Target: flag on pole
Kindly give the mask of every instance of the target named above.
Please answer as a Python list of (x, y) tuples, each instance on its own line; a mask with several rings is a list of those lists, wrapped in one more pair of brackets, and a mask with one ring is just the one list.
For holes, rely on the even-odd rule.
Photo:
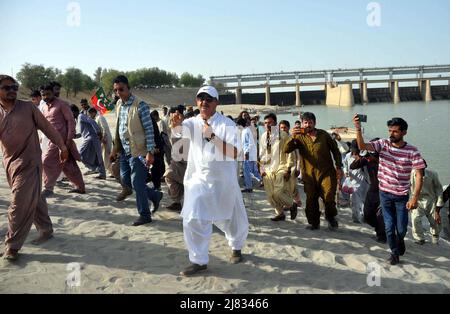
[(103, 115), (108, 112), (112, 111), (114, 108), (114, 104), (107, 98), (105, 93), (102, 87), (99, 87), (96, 92), (91, 98), (91, 102), (92, 102), (94, 108)]

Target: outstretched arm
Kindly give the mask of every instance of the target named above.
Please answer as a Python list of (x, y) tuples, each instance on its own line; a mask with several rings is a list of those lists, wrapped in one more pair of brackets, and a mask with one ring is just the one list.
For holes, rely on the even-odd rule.
[(371, 143), (365, 143), (362, 134), (361, 127), (361, 123), (359, 119), (358, 115), (355, 115), (353, 119), (354, 124), (356, 129), (357, 138), (356, 138), (358, 145), (359, 149), (361, 150), (376, 151)]

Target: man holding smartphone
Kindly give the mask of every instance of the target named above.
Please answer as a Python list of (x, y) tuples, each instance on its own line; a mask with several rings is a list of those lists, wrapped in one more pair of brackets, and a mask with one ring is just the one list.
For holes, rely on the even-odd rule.
[[(388, 262), (392, 265), (397, 265), (400, 261), (399, 256), (404, 255), (406, 250), (404, 239), (407, 232), (408, 220), (408, 210), (413, 210), (417, 208), (423, 182), (423, 173), (426, 166), (422, 157), (417, 148), (404, 141), (404, 136), (407, 134), (408, 126), (407, 122), (401, 118), (393, 118), (387, 122), (390, 137), (387, 139), (382, 139), (365, 144), (361, 131), (361, 122), (359, 116), (355, 114), (353, 121), (356, 128), (358, 145), (361, 150), (366, 150), (379, 153), (379, 170), (378, 175), (380, 191), (380, 199), (385, 226), (387, 239), (391, 252)], [(415, 182), (414, 193), (412, 197), (409, 196), (410, 184), (410, 176), (413, 169), (417, 170), (415, 176)]]
[(299, 148), (302, 167), (301, 171), (306, 197), (306, 206), (305, 211), (309, 225), (306, 229), (313, 230), (318, 230), (320, 227), (320, 215), (319, 198), (322, 198), (325, 205), (325, 217), (328, 222), (328, 226), (330, 230), (334, 230), (338, 229), (336, 199), (337, 183), (343, 175), (342, 166), (342, 157), (335, 141), (326, 131), (316, 128), (316, 118), (314, 114), (310, 112), (304, 112), (301, 117), (302, 127), (294, 127), (291, 132), (292, 138), (284, 145), (284, 152), (289, 153)]

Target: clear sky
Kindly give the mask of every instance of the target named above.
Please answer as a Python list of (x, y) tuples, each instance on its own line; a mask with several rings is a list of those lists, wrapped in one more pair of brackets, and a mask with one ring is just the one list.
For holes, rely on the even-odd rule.
[[(125, 0), (85, 0), (75, 1), (80, 7), (79, 23), (77, 27), (76, 10), (68, 10), (69, 0), (24, 0), (10, 1), (0, 0), (1, 26), (0, 73), (15, 74), (25, 62), (64, 69), (75, 66), (92, 76), (97, 67), (131, 70), (144, 67), (157, 67), (180, 74), (186, 71), (208, 77), (212, 75), (358, 67), (415, 65), (424, 64), (450, 64), (450, 1), (446, 0), (378, 0), (380, 11), (366, 8), (373, 1), (357, 0), (266, 0), (169, 0), (163, 1)], [(373, 26), (374, 21), (380, 21), (378, 28)]]

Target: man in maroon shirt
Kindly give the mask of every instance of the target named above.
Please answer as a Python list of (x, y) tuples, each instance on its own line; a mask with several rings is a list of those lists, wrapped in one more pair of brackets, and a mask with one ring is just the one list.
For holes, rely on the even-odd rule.
[[(417, 148), (404, 141), (404, 136), (407, 134), (408, 126), (407, 122), (401, 118), (394, 118), (388, 121), (387, 125), (389, 129), (389, 139), (382, 139), (365, 144), (361, 131), (361, 124), (358, 114), (353, 119), (357, 132), (357, 141), (360, 149), (379, 153), (379, 167), (378, 176), (380, 192), (380, 199), (388, 244), (391, 250), (391, 255), (388, 261), (391, 265), (397, 265), (400, 261), (399, 256), (404, 255), (406, 250), (404, 239), (407, 232), (408, 220), (408, 210), (416, 209), (423, 182), (423, 171), (426, 166)], [(410, 184), (410, 177), (413, 169), (416, 169), (416, 184), (412, 198), (409, 197)]]

